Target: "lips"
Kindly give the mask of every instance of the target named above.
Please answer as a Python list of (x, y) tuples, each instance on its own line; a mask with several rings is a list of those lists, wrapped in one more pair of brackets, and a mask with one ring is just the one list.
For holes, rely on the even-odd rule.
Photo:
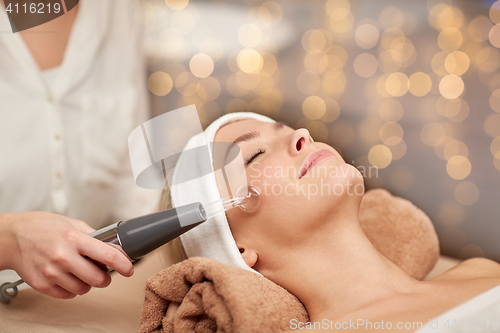
[(320, 149), (318, 150), (313, 152), (309, 154), (303, 164), (299, 169), (300, 173), (299, 179), (303, 177), (312, 167), (319, 163), (323, 160), (334, 155), (332, 152), (326, 149)]

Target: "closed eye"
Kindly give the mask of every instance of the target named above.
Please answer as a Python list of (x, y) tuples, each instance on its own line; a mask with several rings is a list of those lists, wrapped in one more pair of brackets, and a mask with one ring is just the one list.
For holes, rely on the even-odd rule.
[(245, 166), (246, 166), (252, 162), (256, 157), (265, 152), (265, 150), (259, 149), (259, 151), (251, 155), (251, 157), (245, 162)]

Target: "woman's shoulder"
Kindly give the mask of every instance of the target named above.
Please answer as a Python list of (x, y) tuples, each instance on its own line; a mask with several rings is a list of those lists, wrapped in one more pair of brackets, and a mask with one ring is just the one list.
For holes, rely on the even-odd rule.
[(452, 268), (441, 274), (437, 276), (430, 281), (447, 280), (458, 280), (478, 278), (500, 278), (500, 264), (493, 260), (481, 257), (475, 257), (463, 261), (458, 264)]

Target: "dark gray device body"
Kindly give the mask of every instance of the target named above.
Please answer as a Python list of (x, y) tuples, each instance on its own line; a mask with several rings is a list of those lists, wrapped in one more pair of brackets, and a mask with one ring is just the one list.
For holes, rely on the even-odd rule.
[(124, 251), (132, 260), (136, 260), (193, 228), (206, 221), (207, 217), (203, 205), (199, 202), (194, 203), (123, 221), (117, 223), (96, 231), (90, 235), (95, 238), (107, 242), (113, 243), (121, 246)]

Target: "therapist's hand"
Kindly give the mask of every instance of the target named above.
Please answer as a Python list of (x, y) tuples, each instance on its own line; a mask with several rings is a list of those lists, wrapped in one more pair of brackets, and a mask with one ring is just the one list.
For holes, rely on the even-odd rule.
[[(7, 264), (8, 268), (14, 269), (32, 288), (39, 292), (53, 297), (66, 299), (85, 294), (93, 287), (105, 288), (111, 283), (111, 277), (104, 265), (112, 268), (122, 275), (128, 277), (134, 273), (132, 264), (125, 254), (118, 249), (87, 235), (95, 230), (82, 221), (46, 212), (27, 212), (19, 213), (0, 214), (0, 224), (3, 230), (9, 231), (10, 241), (6, 243), (11, 245), (9, 249), (2, 248), (1, 256), (8, 255), (9, 259)], [(85, 256), (99, 263), (105, 264), (100, 265), (88, 260)]]

